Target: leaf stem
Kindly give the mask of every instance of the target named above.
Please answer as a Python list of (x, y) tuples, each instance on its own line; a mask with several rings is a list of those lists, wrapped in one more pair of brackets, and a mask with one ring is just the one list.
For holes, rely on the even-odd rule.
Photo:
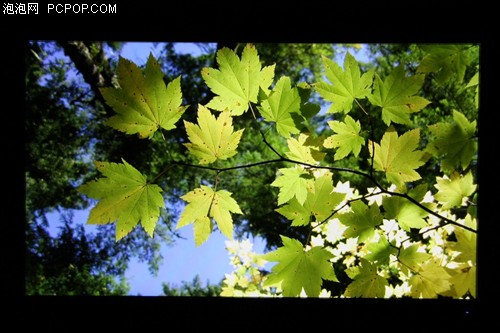
[(221, 171), (217, 171), (214, 184), (214, 189), (213, 191), (214, 193), (211, 200), (207, 214), (207, 217), (210, 218), (210, 214), (212, 206), (213, 206), (213, 202), (214, 202), (217, 190), (218, 182), (218, 177)]
[(249, 102), (249, 107), (255, 120), (257, 120), (257, 118), (253, 109), (251, 102)]

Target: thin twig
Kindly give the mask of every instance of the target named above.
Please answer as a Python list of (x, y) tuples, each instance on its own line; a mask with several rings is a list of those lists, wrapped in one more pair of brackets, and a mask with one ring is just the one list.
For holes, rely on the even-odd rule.
[[(348, 168), (316, 165), (287, 158), (282, 155), (269, 143), (261, 130), (259, 130), (262, 136), (264, 143), (280, 158), (276, 159), (263, 161), (242, 165), (222, 168), (200, 165), (196, 165), (173, 160), (167, 166), (165, 170), (160, 173), (155, 179), (167, 171), (172, 165), (176, 165), (211, 170), (217, 172), (217, 175), (223, 172), (239, 169), (255, 167), (273, 163), (284, 162), (288, 162), (293, 164), (305, 166), (314, 169), (323, 169), (333, 171), (347, 172), (360, 175), (371, 181), (381, 192), (376, 194), (383, 194), (383, 193), (404, 198), (429, 213), (435, 216), (445, 222), (444, 225), (449, 224), (462, 228), (474, 233), (478, 231), (474, 229), (447, 218), (433, 211), (405, 193), (392, 192), (382, 187), (372, 175), (358, 170)], [(332, 216), (339, 210), (336, 210), (330, 215)], [(365, 197), (376, 195), (371, 193)], [(354, 200), (360, 200), (358, 198)]]

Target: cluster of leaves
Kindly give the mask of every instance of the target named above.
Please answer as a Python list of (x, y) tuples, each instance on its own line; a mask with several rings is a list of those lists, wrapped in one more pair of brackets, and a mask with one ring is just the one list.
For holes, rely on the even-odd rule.
[[(425, 54), (414, 74), (409, 75), (403, 63), (394, 67), (387, 76), (380, 75), (373, 69), (363, 72), (355, 58), (347, 52), (342, 66), (323, 56), (324, 79), (309, 85), (303, 81), (293, 85), (289, 77), (274, 78), (275, 65), (262, 66), (255, 45), (247, 44), (240, 55), (227, 47), (217, 51), (218, 68), (206, 67), (201, 72), (202, 78), (214, 95), (207, 103), (197, 105), (197, 123), (184, 120), (186, 135), (185, 148), (198, 160), (198, 164), (190, 164), (170, 157), (166, 169), (150, 181), (124, 159), (121, 163), (95, 162), (104, 177), (80, 186), (81, 192), (100, 201), (91, 212), (88, 223), (103, 224), (116, 222), (116, 241), (122, 239), (139, 223), (152, 236), (164, 202), (161, 195), (162, 188), (154, 182), (173, 167), (188, 167), (213, 172), (213, 179), (204, 179), (201, 185), (181, 196), (186, 204), (177, 224), (177, 229), (193, 223), (194, 239), (198, 246), (206, 241), (216, 227), (231, 240), (233, 236), (233, 214), (244, 214), (231, 192), (219, 187), (225, 172), (279, 163), (283, 166), (269, 186), (277, 189), (276, 211), (290, 222), (290, 227), (307, 229), (306, 241), (281, 235), (282, 246), (261, 256), (263, 260), (277, 263), (269, 274), (257, 280), (255, 270), (249, 270), (256, 287), (248, 291), (291, 297), (302, 295), (313, 297), (324, 295), (323, 286), (339, 283), (331, 297), (475, 297), (477, 202), (475, 167), (477, 156), (477, 122), (464, 114), (477, 114), (477, 110), (448, 110), (450, 121), (431, 124), (425, 132), (412, 121), (413, 115), (431, 107), (433, 101), (420, 94), (425, 80), (442, 85), (453, 79), (465, 89), (479, 86), (476, 70), (467, 82), (464, 74), (477, 55), (477, 45), (426, 45), (418, 46)], [(183, 105), (179, 77), (166, 84), (156, 58), (150, 56), (143, 74), (135, 64), (122, 58), (118, 66), (119, 88), (105, 88), (102, 95), (118, 114), (109, 119), (108, 125), (127, 134), (136, 134), (141, 138), (151, 138), (157, 133), (163, 137), (176, 127), (189, 106)], [(253, 116), (267, 149), (272, 151), (276, 158), (243, 165), (226, 165), (238, 152), (238, 145), (248, 128), (235, 129), (238, 117), (249, 113)], [(332, 119), (318, 129), (313, 120), (321, 109), (310, 100), (314, 92), (331, 105), (326, 112)], [(341, 167), (335, 164), (349, 157), (360, 158), (363, 150), (367, 155), (366, 170)], [(350, 174), (362, 177), (373, 186), (365, 188), (351, 188), (349, 181), (340, 182), (338, 174)], [(438, 165), (432, 185), (424, 181), (418, 170), (431, 161)], [(245, 285), (227, 276), (222, 295), (237, 295), (232, 287)], [(243, 265), (238, 277), (243, 278), (252, 265)], [(278, 137), (278, 145), (271, 145), (269, 137)]]

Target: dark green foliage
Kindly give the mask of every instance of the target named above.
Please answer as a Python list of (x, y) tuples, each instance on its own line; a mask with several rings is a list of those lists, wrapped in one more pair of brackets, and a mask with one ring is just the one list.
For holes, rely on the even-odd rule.
[(166, 296), (183, 296), (206, 297), (214, 297), (219, 295), (221, 291), (220, 285), (211, 284), (207, 281), (206, 285), (202, 287), (201, 281), (199, 275), (196, 275), (191, 282), (182, 281), (181, 285), (180, 287), (174, 284), (172, 285), (168, 283), (163, 283), (163, 294)]
[[(84, 159), (84, 154), (88, 152), (90, 144), (90, 138), (86, 132), (86, 109), (90, 100), (88, 89), (67, 78), (71, 67), (63, 61), (50, 60), (56, 50), (49, 45), (42, 43), (32, 43), (30, 47), (31, 52), (26, 55), (26, 63), (25, 146), (25, 150), (26, 200), (27, 207), (30, 212), (58, 207), (71, 208), (81, 208), (86, 201), (74, 191), (74, 184), (79, 182), (91, 170), (90, 163)], [(46, 54), (42, 59), (34, 53)], [(63, 139), (65, 144), (60, 144)]]
[[(125, 267), (120, 261), (111, 259), (113, 249), (112, 242), (92, 234), (86, 234), (82, 225), (74, 226), (71, 221), (72, 215), (63, 217), (62, 226), (59, 233), (56, 237), (51, 237), (44, 227), (35, 223), (28, 223), (26, 234), (27, 244), (25, 262), (25, 294), (30, 295), (125, 295), (128, 291), (129, 287), (123, 277)], [(115, 276), (120, 277), (120, 282), (115, 281)]]

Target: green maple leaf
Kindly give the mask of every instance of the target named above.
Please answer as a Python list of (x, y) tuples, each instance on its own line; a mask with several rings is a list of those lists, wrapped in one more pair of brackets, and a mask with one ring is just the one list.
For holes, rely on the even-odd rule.
[(409, 280), (409, 284), (411, 288), (410, 296), (418, 298), (436, 298), (440, 294), (446, 293), (451, 287), (450, 279), (451, 277), (441, 265), (431, 260), (429, 260), (421, 265), (415, 275), (412, 276)]
[(209, 236), (210, 236), (213, 229), (214, 225), (213, 221), (207, 216), (201, 216), (193, 222), (193, 230), (194, 238), (196, 246), (200, 246), (201, 245), (208, 240)]
[(377, 263), (381, 265), (385, 265), (389, 264), (390, 254), (397, 255), (397, 249), (390, 244), (385, 235), (381, 235), (378, 241), (369, 243), (366, 245), (366, 249), (369, 253), (363, 257), (368, 260)]
[(344, 61), (344, 71), (338, 64), (324, 56), (322, 58), (326, 76), (332, 84), (321, 81), (315, 84), (315, 89), (325, 100), (333, 102), (327, 112), (329, 113), (342, 112), (348, 112), (352, 109), (353, 103), (355, 99), (362, 99), (370, 94), (370, 87), (372, 83), (374, 70), (372, 70), (362, 75), (360, 71), (359, 66), (355, 58), (347, 51)]
[(429, 145), (427, 150), (432, 153), (443, 156), (441, 166), (442, 170), (453, 170), (458, 164), (465, 170), (477, 151), (477, 140), (474, 139), (476, 130), (476, 121), (469, 122), (463, 114), (457, 111), (453, 111), (453, 115), (454, 123), (439, 123), (429, 126), (431, 133), (435, 135), (436, 139)]
[(151, 138), (160, 127), (166, 130), (170, 130), (176, 127), (176, 123), (180, 118), (188, 106), (181, 106), (182, 96), (179, 76), (166, 86), (163, 80), (164, 75), (156, 59), (150, 54), (146, 66), (144, 75), (139, 67), (132, 62), (120, 57), (118, 67), (118, 81), (121, 88), (101, 88), (100, 90), (107, 104), (113, 108), (117, 114), (106, 121), (107, 125), (128, 134), (137, 134), (142, 138)]
[(164, 201), (161, 193), (161, 189), (158, 185), (148, 183), (145, 176), (123, 159), (123, 164), (96, 161), (95, 164), (97, 168), (105, 177), (82, 185), (77, 189), (82, 193), (100, 201), (90, 212), (87, 223), (90, 224), (107, 224), (116, 221), (116, 241), (120, 240), (129, 233), (140, 221), (142, 226), (148, 234), (152, 237), (160, 212), (160, 208), (164, 208)]
[(475, 86), (475, 95), (474, 100), (476, 108), (479, 108), (479, 69), (478, 67), (478, 72), (476, 72), (474, 76), (470, 79), (469, 83), (467, 84), (465, 88), (469, 88)]
[(258, 108), (265, 120), (276, 123), (276, 128), (279, 134), (286, 138), (290, 137), (291, 134), (296, 134), (300, 133), (301, 122), (305, 120), (300, 113), (301, 105), (301, 97), (297, 88), (296, 87), (292, 88), (289, 77), (284, 76), (279, 79), (269, 96), (269, 97), (262, 101), (260, 106)]
[[(404, 183), (414, 181), (422, 177), (414, 170), (424, 164), (425, 152), (416, 149), (420, 138), (419, 129), (410, 130), (399, 137), (393, 126), (387, 130), (382, 139), (380, 145), (376, 143), (374, 145), (375, 150), (374, 157), (374, 169), (385, 172), (388, 181), (397, 185), (398, 187), (404, 185)], [(372, 145), (368, 144), (370, 154), (373, 155)]]
[(329, 251), (317, 246), (306, 251), (301, 243), (297, 240), (280, 235), (283, 243), (283, 246), (274, 251), (265, 254), (260, 257), (271, 262), (279, 262), (272, 268), (272, 272), (264, 282), (264, 286), (270, 286), (281, 283), (281, 287), (284, 297), (294, 297), (299, 296), (303, 288), (308, 297), (318, 297), (320, 293), (323, 279), (338, 282), (330, 260), (333, 256)]
[(257, 103), (259, 90), (260, 88), (267, 94), (268, 88), (271, 84), (274, 77), (274, 71), (275, 65), (265, 67), (261, 69), (261, 65), (257, 51), (254, 45), (248, 43), (244, 49), (240, 60), (236, 53), (228, 48), (223, 48), (217, 52), (217, 62), (220, 69), (208, 68), (203, 68), (201, 72), (202, 77), (207, 85), (215, 95), (206, 106), (219, 111), (229, 111), (234, 115), (240, 115), (247, 111), (250, 102)]
[[(392, 196), (383, 198), (383, 205), (385, 212), (385, 219), (396, 219), (401, 228), (406, 231), (410, 231), (411, 228), (420, 229), (428, 225), (425, 219), (429, 214), (428, 212), (402, 197)], [(408, 195), (419, 202), (423, 200), (427, 188), (426, 184), (421, 184), (409, 191)], [(422, 203), (422, 205), (430, 209), (433, 209), (435, 205), (431, 203)]]
[(276, 178), (271, 185), (272, 186), (279, 187), (280, 189), (278, 196), (278, 205), (281, 205), (285, 203), (295, 197), (301, 205), (305, 202), (308, 193), (307, 188), (311, 186), (313, 181), (312, 176), (308, 173), (302, 169), (298, 168), (282, 168), (278, 171), (282, 174)]
[(359, 121), (355, 121), (351, 116), (346, 115), (344, 122), (336, 121), (329, 121), (328, 123), (331, 129), (336, 133), (338, 133), (326, 138), (323, 144), (325, 148), (338, 148), (334, 156), (335, 160), (339, 160), (345, 157), (352, 152), (354, 156), (358, 156), (361, 149), (361, 146), (365, 144), (364, 138), (359, 135), (361, 128)]
[(375, 231), (374, 227), (382, 223), (383, 217), (376, 203), (375, 203), (369, 207), (361, 201), (355, 201), (350, 204), (352, 212), (342, 214), (338, 216), (340, 222), (348, 227), (344, 232), (344, 236), (347, 238), (359, 237), (357, 242), (364, 242), (369, 239), (374, 235)]
[(311, 164), (315, 164), (323, 159), (326, 154), (320, 151), (321, 143), (319, 139), (313, 139), (308, 135), (302, 132), (297, 139), (292, 137), (287, 140), (289, 151), (285, 153), (288, 158), (295, 161)]
[(428, 253), (418, 251), (420, 245), (414, 244), (405, 248), (401, 248), (398, 259), (403, 264), (400, 269), (408, 275), (409, 269), (414, 271), (418, 271), (420, 266), (429, 260), (432, 256)]
[(382, 108), (382, 119), (388, 126), (392, 123), (412, 125), (409, 115), (414, 112), (418, 112), (431, 102), (422, 97), (415, 95), (422, 86), (425, 76), (421, 74), (410, 77), (405, 76), (404, 66), (400, 65), (394, 69), (383, 82), (378, 75), (375, 75), (374, 89), (373, 94), (368, 95), (368, 98), (371, 103)]
[(311, 218), (311, 214), (310, 210), (303, 205), (300, 204), (296, 198), (292, 198), (287, 204), (275, 210), (282, 215), (291, 220), (292, 220), (292, 226), (298, 226), (309, 225)]
[(353, 281), (348, 286), (345, 292), (345, 296), (350, 297), (383, 298), (385, 294), (385, 288), (388, 284), (386, 279), (378, 274), (377, 267), (364, 258), (360, 258), (360, 265), (346, 269), (347, 274)]
[(465, 295), (469, 290), (473, 297), (476, 297), (476, 279), (477, 271), (475, 266), (471, 266), (467, 264), (462, 264), (454, 270), (449, 270), (451, 277), (448, 281), (452, 284), (455, 291), (455, 297), (461, 297)]
[(325, 175), (318, 178), (314, 181), (314, 187), (308, 191), (306, 200), (302, 206), (294, 196), (286, 205), (285, 205), (275, 210), (292, 221), (292, 226), (308, 225), (311, 220), (311, 216), (314, 216), (315, 221), (322, 221), (329, 217), (333, 213), (335, 209), (342, 201), (345, 197), (345, 193), (340, 193), (334, 192), (334, 189), (331, 176)]
[(199, 246), (207, 240), (213, 229), (212, 217), (215, 221), (220, 231), (229, 239), (233, 239), (233, 225), (231, 213), (243, 214), (236, 201), (231, 197), (231, 193), (225, 190), (214, 191), (213, 189), (204, 185), (180, 197), (188, 203), (181, 214), (176, 227), (177, 229), (190, 224), (194, 223), (194, 234), (196, 245)]
[(190, 141), (189, 143), (184, 144), (192, 154), (199, 158), (199, 164), (208, 164), (219, 159), (223, 160), (234, 156), (242, 134), (244, 129), (234, 132), (232, 124), (232, 115), (228, 112), (221, 112), (217, 119), (209, 110), (200, 104), (198, 110), (198, 125), (185, 121), (184, 122), (187, 134)]
[(470, 196), (475, 191), (477, 186), (473, 182), (472, 172), (467, 173), (465, 176), (461, 177), (458, 172), (452, 172), (451, 178), (444, 178), (438, 177), (436, 178), (437, 184), (434, 185), (438, 190), (434, 197), (438, 202), (442, 203), (442, 209), (449, 209), (453, 207), (458, 207), (462, 205), (463, 198)]
[(460, 82), (463, 81), (466, 69), (471, 60), (468, 52), (471, 45), (457, 44), (441, 44), (437, 45), (420, 45), (418, 46), (428, 54), (422, 59), (422, 60), (416, 71), (422, 73), (436, 72), (436, 81), (441, 84), (442, 84), (449, 80), (451, 77), (456, 76)]
[[(477, 234), (458, 227), (454, 229), (454, 233), (457, 241), (451, 243), (450, 248), (455, 251), (460, 252), (455, 258), (454, 256), (454, 261), (461, 262), (466, 262), (471, 261), (474, 265), (476, 262)], [(464, 224), (469, 227), (475, 229), (477, 228), (476, 220), (471, 218), (472, 217), (467, 213)]]
[(478, 70), (474, 75), (469, 81), (465, 88), (473, 87), (474, 86), (479, 86), (479, 68), (476, 70)]

